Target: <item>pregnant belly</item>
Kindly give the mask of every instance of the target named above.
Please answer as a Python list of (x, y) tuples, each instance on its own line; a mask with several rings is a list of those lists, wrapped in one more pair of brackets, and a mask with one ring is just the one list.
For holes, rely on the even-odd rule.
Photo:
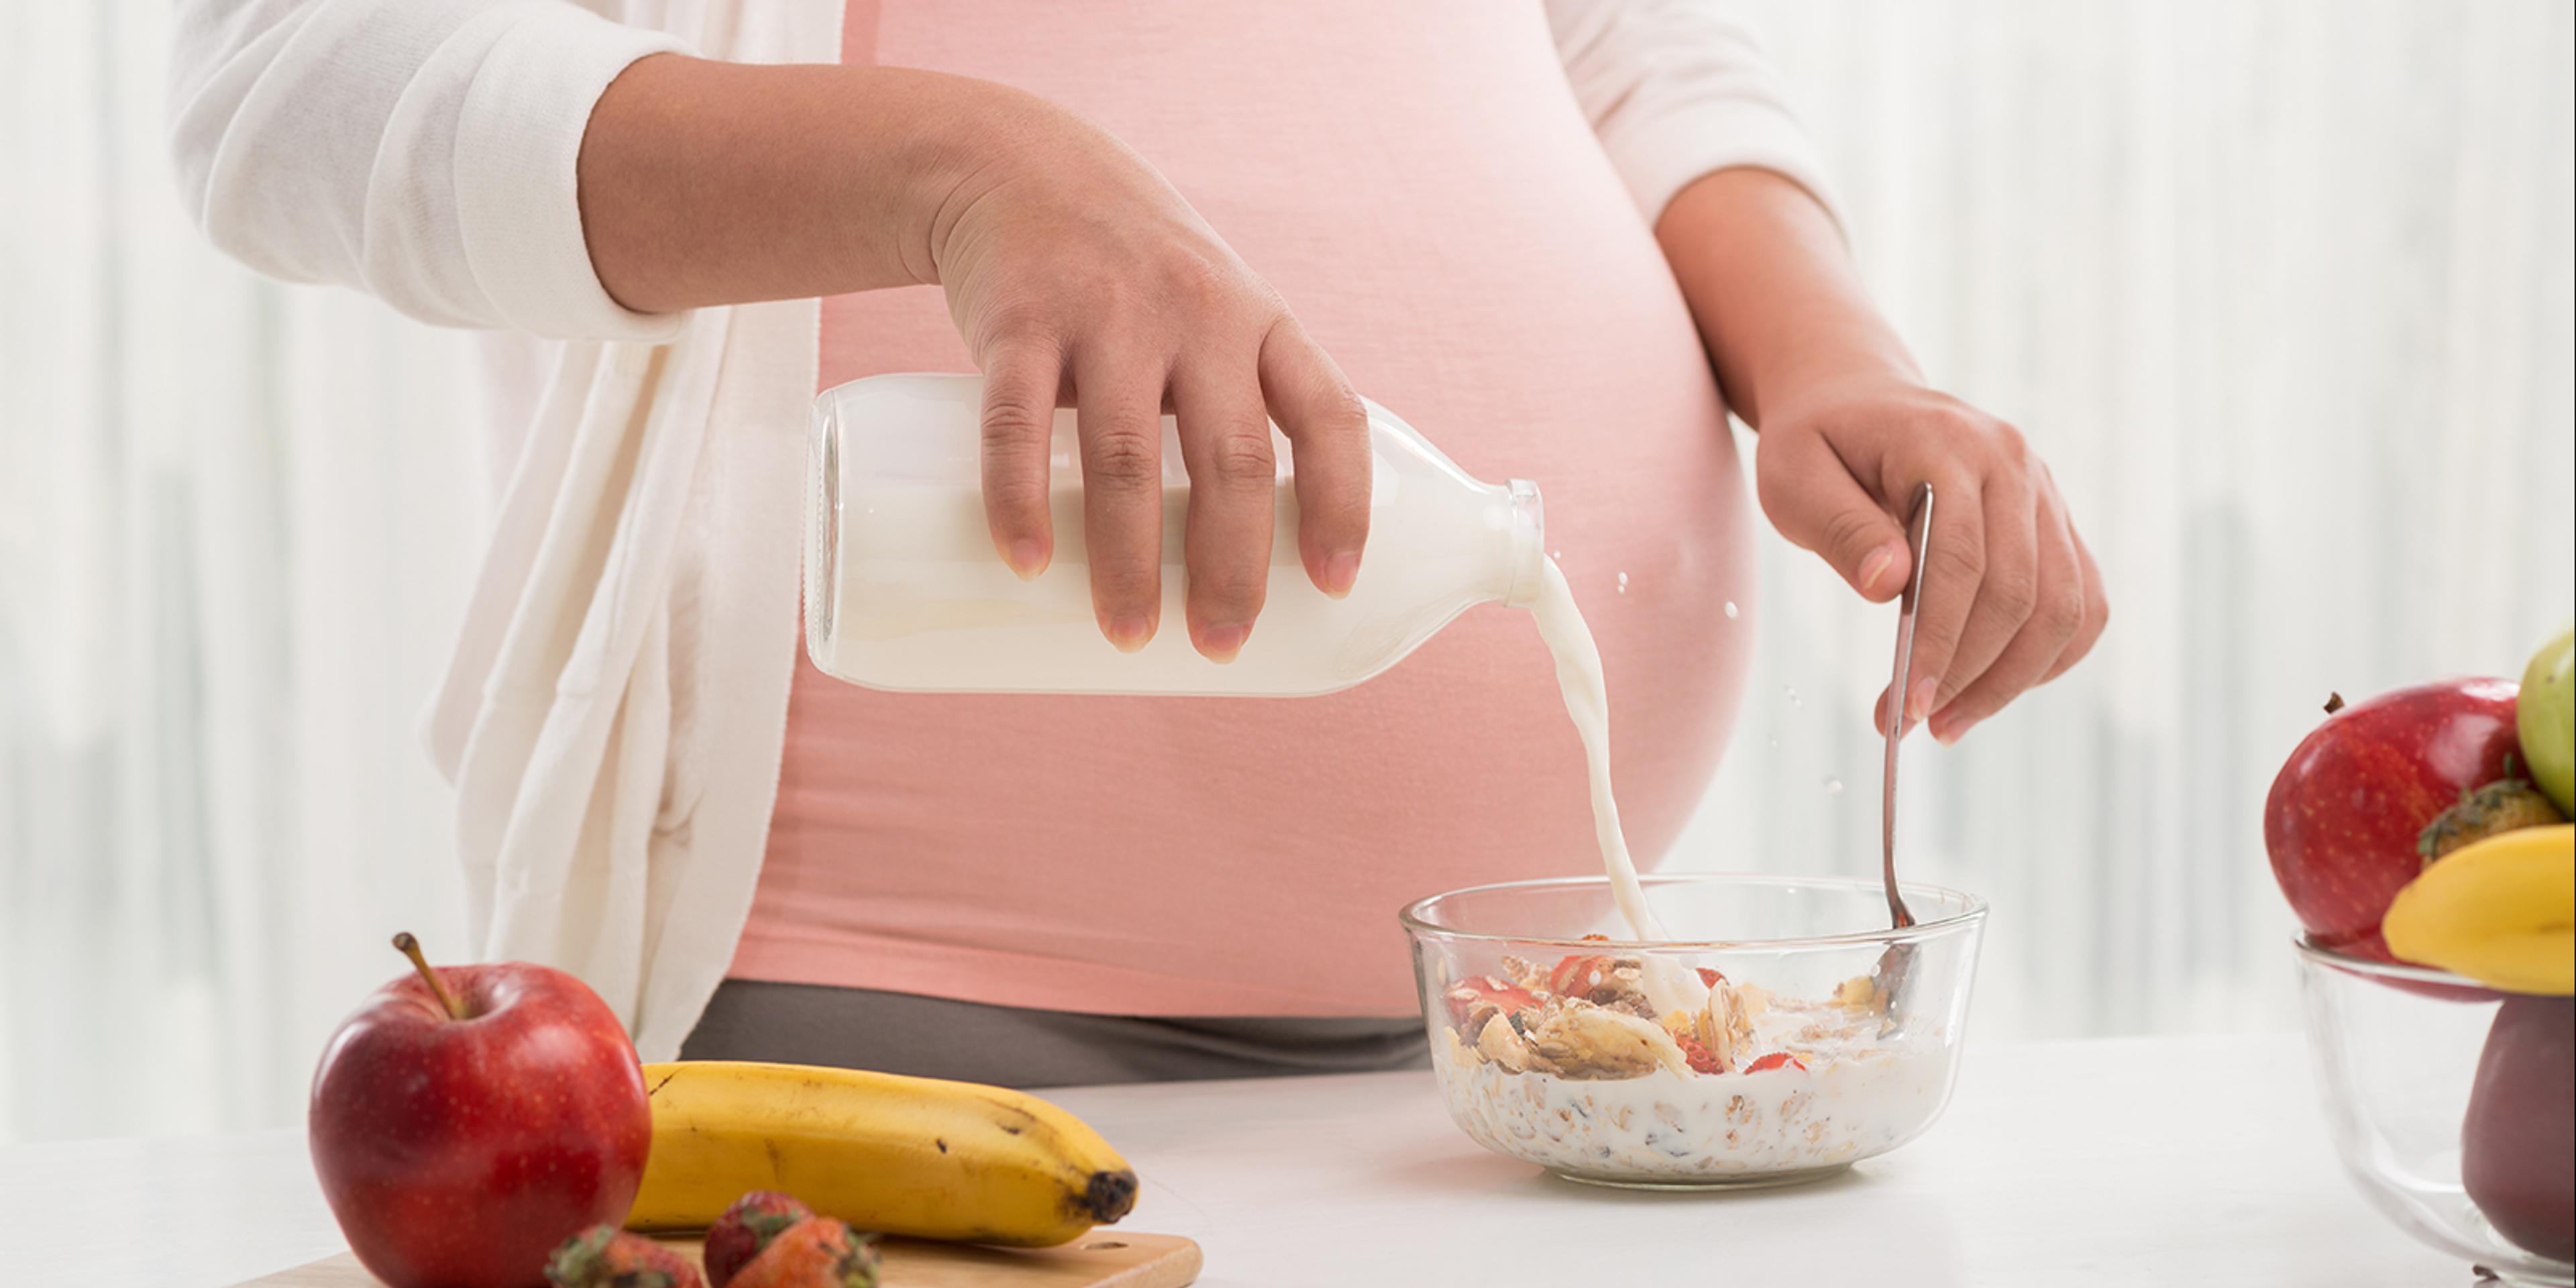
[[(1693, 328), (1648, 233), (1570, 99), (1537, 11), (1476, 4), (1266, 6), (1126, 5), (1111, 22), (1084, 6), (887, 4), (873, 33), (877, 60), (1006, 79), (1094, 116), (1156, 163), (1298, 313), (1361, 389), (1402, 414), (1480, 478), (1531, 477), (1544, 489), (1549, 537), (1601, 644), (1612, 703), (1614, 774), (1639, 861), (1662, 856), (1713, 772), (1741, 685), (1752, 587), (1741, 478)], [(1298, 701), (885, 695), (837, 684), (799, 662), (769, 857), (735, 973), (1060, 1009), (1147, 1014), (1401, 1014), (1413, 1004), (1396, 907), (1457, 884), (1597, 871), (1581, 753), (1528, 614), (1491, 605), (1469, 613), (1384, 677), (1345, 693)], [(888, 370), (972, 370), (935, 290), (827, 300), (821, 366), (826, 385)]]

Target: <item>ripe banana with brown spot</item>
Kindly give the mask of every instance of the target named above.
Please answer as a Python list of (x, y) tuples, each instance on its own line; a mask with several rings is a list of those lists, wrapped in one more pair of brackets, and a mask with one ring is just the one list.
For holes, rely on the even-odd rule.
[(694, 1230), (709, 1226), (739, 1195), (755, 1189), (780, 1190), (857, 1228), (922, 1238), (1033, 1247), (1060, 1244), (1125, 1215), (1133, 1206), (1138, 1181), (1125, 1162), (1090, 1126), (1043, 1099), (992, 1086), (821, 1067), (745, 1062), (687, 1061), (645, 1065), (654, 1136), (642, 1184), (626, 1225), (644, 1231)]

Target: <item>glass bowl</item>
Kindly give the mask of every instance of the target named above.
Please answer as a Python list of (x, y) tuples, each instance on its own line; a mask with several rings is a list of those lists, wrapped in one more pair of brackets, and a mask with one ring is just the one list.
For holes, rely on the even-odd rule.
[(1483, 1147), (1575, 1181), (1663, 1189), (1779, 1185), (1825, 1178), (1915, 1138), (1941, 1113), (1951, 1090), (1986, 909), (1976, 897), (1924, 884), (1902, 886), (1917, 926), (1893, 931), (1879, 883), (1849, 879), (1687, 874), (1645, 878), (1646, 895), (1676, 940), (1644, 944), (1600, 941), (1626, 938), (1604, 877), (1484, 885), (1425, 898), (1403, 909), (1437, 1079), (1453, 1120)]
[(2570, 1133), (2576, 1098), (2569, 1043), (2576, 999), (2503, 994), (2445, 972), (2346, 956), (2299, 941), (2307, 1039), (2331, 1132), (2344, 1167), (2374, 1206), (2415, 1238), (2516, 1284), (2576, 1284), (2568, 1258), (2576, 1164)]

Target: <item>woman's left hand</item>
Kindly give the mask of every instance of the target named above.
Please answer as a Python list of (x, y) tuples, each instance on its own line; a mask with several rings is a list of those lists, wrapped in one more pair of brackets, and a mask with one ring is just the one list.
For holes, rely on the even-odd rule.
[[(1903, 590), (1913, 565), (1902, 524), (1917, 483), (1933, 484), (1938, 529), (1920, 595), (1906, 714), (1948, 745), (2023, 692), (2060, 674), (2090, 651), (2109, 619), (2101, 577), (2046, 466), (2012, 425), (1899, 374), (1870, 374), (1821, 380), (1763, 409), (1757, 452), (1758, 490), (1763, 509), (1785, 538), (1824, 557), (1866, 600), (1885, 602)], [(1875, 720), (1885, 730), (1891, 697), (1881, 692)]]

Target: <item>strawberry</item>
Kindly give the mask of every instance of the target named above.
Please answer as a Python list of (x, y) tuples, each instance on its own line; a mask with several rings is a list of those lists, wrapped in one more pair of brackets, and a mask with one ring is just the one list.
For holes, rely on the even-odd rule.
[(1803, 1063), (1785, 1052), (1775, 1052), (1760, 1057), (1745, 1068), (1744, 1072), (1750, 1073), (1785, 1067), (1792, 1067), (1803, 1073), (1808, 1069)]
[(1690, 1034), (1676, 1032), (1671, 1035), (1684, 1053), (1689, 1067), (1695, 1072), (1703, 1074), (1716, 1074), (1724, 1072), (1715, 1056), (1710, 1052)]
[(1574, 954), (1566, 956), (1550, 971), (1547, 990), (1560, 996), (1584, 998), (1606, 977), (1615, 964), (1615, 959), (1605, 955)]
[(874, 1233), (855, 1233), (839, 1219), (817, 1216), (800, 1221), (775, 1237), (731, 1278), (728, 1288), (878, 1288), (880, 1261)]
[(1697, 968), (1697, 973), (1704, 986), (1712, 988), (1726, 980), (1723, 974), (1714, 968), (1703, 966)]
[(1479, 976), (1460, 981), (1452, 986), (1444, 997), (1454, 1023), (1462, 1023), (1478, 1001), (1491, 1001), (1507, 1015), (1538, 1004), (1536, 998), (1530, 993), (1491, 976)]
[(547, 1281), (559, 1288), (705, 1288), (698, 1270), (671, 1249), (643, 1235), (622, 1231), (612, 1224), (600, 1224), (574, 1236), (557, 1248), (544, 1271)]
[(782, 1232), (815, 1215), (807, 1206), (791, 1196), (775, 1191), (749, 1191), (737, 1199), (710, 1228), (704, 1241), (704, 1261), (712, 1288), (725, 1288), (737, 1272)]

